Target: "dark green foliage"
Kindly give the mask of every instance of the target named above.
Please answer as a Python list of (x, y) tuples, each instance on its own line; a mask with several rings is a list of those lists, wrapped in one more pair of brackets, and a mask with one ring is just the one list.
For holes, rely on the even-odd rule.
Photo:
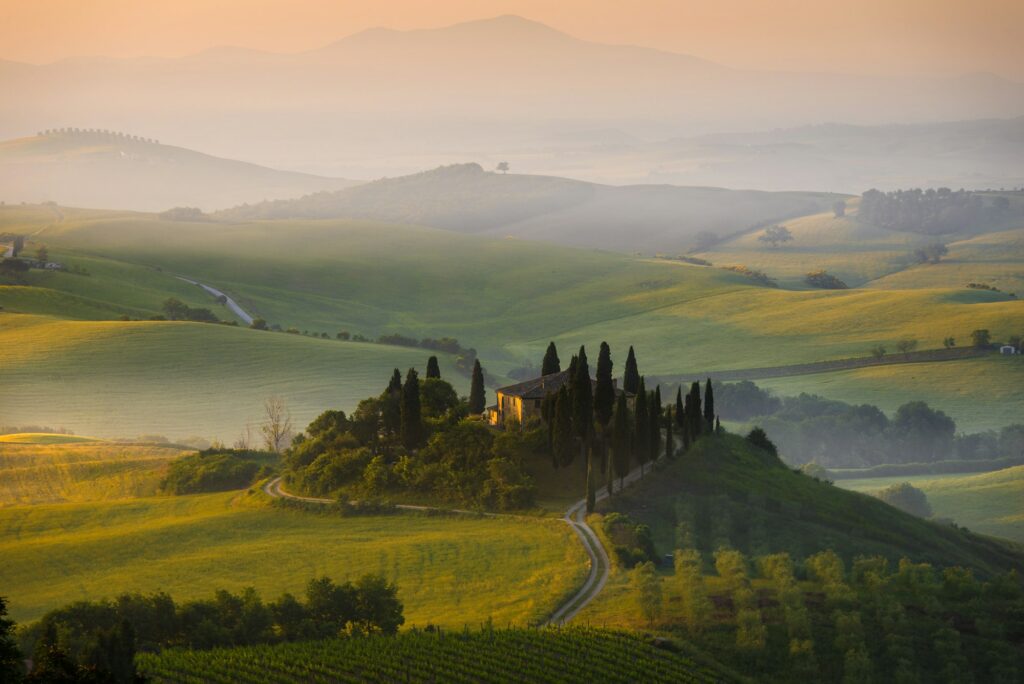
[(876, 497), (897, 508), (913, 515), (924, 518), (929, 518), (932, 514), (932, 509), (924, 492), (909, 483), (905, 482), (900, 484), (895, 484), (874, 493)]
[(717, 383), (716, 390), (721, 406), (716, 408), (717, 414), (728, 419), (740, 421), (745, 421), (758, 416), (766, 416), (774, 414), (782, 408), (782, 400), (772, 395), (748, 380), (735, 383)]
[(824, 270), (809, 271), (805, 276), (804, 281), (808, 286), (824, 289), (831, 289), (835, 290), (842, 289), (848, 289), (848, 285), (837, 277)]
[(162, 307), (165, 316), (170, 320), (178, 320), (204, 322), (220, 322), (210, 309), (204, 308), (193, 308), (189, 307), (179, 300), (175, 298), (169, 298), (163, 302)]
[(589, 439), (593, 429), (594, 407), (594, 389), (592, 385), (585, 348), (581, 346), (579, 353), (576, 358), (575, 373), (571, 388), (572, 398), (572, 409), (573, 429), (578, 439), (585, 442)]
[(542, 376), (560, 372), (561, 370), (560, 361), (555, 344), (552, 340), (548, 346), (542, 361), (541, 372)]
[(270, 473), (268, 465), (277, 459), (271, 455), (242, 450), (210, 449), (176, 459), (169, 465), (167, 474), (161, 482), (161, 489), (165, 492), (177, 495), (224, 491), (249, 487), (256, 480)]
[(615, 389), (613, 381), (613, 364), (610, 354), (610, 347), (606, 342), (602, 342), (596, 369), (596, 386), (594, 390), (594, 414), (598, 424), (603, 427), (608, 425), (613, 413), (615, 400)]
[(486, 395), (483, 372), (479, 360), (475, 360), (473, 367), (469, 400), (469, 410), (471, 414), (477, 415), (482, 413), (486, 407)]
[(401, 392), (402, 386), (402, 378), (400, 370), (398, 368), (394, 368), (388, 385), (386, 389), (386, 393), (393, 394)]
[(675, 455), (674, 432), (675, 424), (672, 405), (669, 405), (666, 410), (665, 429), (665, 454), (667, 458), (672, 459)]
[(701, 392), (700, 383), (695, 381), (691, 385), (690, 391), (684, 406), (687, 428), (691, 443), (697, 440), (704, 431), (704, 418), (702, 410)]
[(17, 682), (21, 680), (24, 674), (23, 656), (14, 638), (15, 623), (7, 617), (7, 602), (5, 597), (0, 596), (0, 681), (7, 682)]
[(624, 394), (620, 394), (617, 400), (612, 431), (612, 461), (614, 473), (621, 480), (630, 472), (631, 458), (631, 451), (633, 439), (631, 432), (631, 417), (626, 398)]
[(753, 427), (746, 437), (747, 441), (754, 446), (776, 457), (778, 454), (776, 446), (772, 443), (763, 429), (759, 427)]
[(420, 399), (422, 415), (428, 418), (440, 418), (451, 412), (457, 412), (460, 407), (460, 401), (457, 393), (451, 384), (437, 377), (427, 377), (420, 385)]
[(889, 229), (936, 235), (966, 230), (979, 230), (1001, 225), (1012, 215), (1009, 202), (999, 202), (999, 197), (988, 199), (978, 193), (963, 190), (953, 191), (947, 188), (925, 190), (917, 189), (882, 192), (874, 189), (863, 192), (857, 218)]
[(439, 379), (441, 376), (437, 357), (432, 355), (428, 359), (425, 375), (426, 379)]
[(633, 394), (637, 394), (639, 388), (640, 376), (636, 359), (633, 347), (630, 345), (625, 366), (623, 381), (623, 389), (627, 392)]
[(656, 559), (656, 552), (649, 527), (645, 524), (638, 524), (627, 515), (613, 512), (605, 516), (601, 522), (604, 533), (612, 545), (612, 551), (621, 568), (630, 569), (641, 563)]
[(661, 451), (661, 433), (663, 413), (663, 407), (661, 401), (660, 386), (656, 386), (654, 391), (649, 393), (648, 410), (649, 431), (648, 450), (648, 460), (651, 462), (656, 461)]
[(567, 384), (563, 385), (559, 391), (555, 400), (553, 438), (553, 451), (558, 466), (563, 467), (570, 465), (575, 458), (576, 450), (573, 432), (573, 425), (572, 421), (573, 411), (572, 401)]
[(975, 348), (987, 348), (991, 343), (991, 335), (989, 329), (977, 329), (971, 332), (972, 343)]
[(420, 398), (420, 387), (417, 372), (411, 367), (407, 373), (401, 396), (400, 430), (402, 443), (408, 449), (416, 449), (424, 442), (424, 431)]
[(681, 431), (684, 427), (686, 419), (682, 393), (682, 384), (677, 389), (677, 393), (675, 403), (675, 414), (674, 418), (677, 425)]
[(703, 413), (706, 424), (710, 429), (713, 425), (714, 419), (717, 415), (715, 411), (714, 395), (712, 383), (710, 378), (708, 378), (705, 385), (704, 404)]
[(650, 454), (650, 413), (648, 409), (649, 395), (646, 390), (644, 378), (640, 376), (635, 401), (633, 453), (638, 464), (642, 466), (649, 461)]

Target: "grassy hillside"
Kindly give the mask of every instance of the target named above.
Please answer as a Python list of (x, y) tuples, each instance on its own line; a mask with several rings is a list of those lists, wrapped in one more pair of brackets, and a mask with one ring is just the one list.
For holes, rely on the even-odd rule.
[(169, 462), (188, 451), (180, 447), (114, 443), (62, 435), (8, 435), (0, 437), (0, 506), (66, 502), (104, 501), (154, 495)]
[[(0, 314), (0, 344), (5, 350), (5, 362), (0, 369), (0, 381), (4, 388), (0, 408), (6, 424), (60, 424), (75, 431), (113, 437), (156, 433), (173, 438), (196, 435), (233, 442), (246, 425), (256, 426), (263, 418), (263, 400), (274, 394), (285, 399), (298, 430), (327, 407), (339, 407), (350, 411), (361, 398), (382, 391), (393, 368), (425, 368), (429, 351), (332, 340), (206, 324), (177, 322), (70, 321), (41, 316)], [(468, 379), (456, 372), (449, 355), (439, 354), (442, 372), (461, 393), (468, 393)]]
[[(570, 673), (573, 681), (677, 683), (692, 682), (730, 681), (734, 678), (642, 636), (620, 631), (573, 628), (536, 630), (502, 629), (452, 634), (406, 633), (394, 638), (377, 638), (370, 641), (336, 640), (197, 652), (172, 651), (139, 657), (140, 671), (158, 682), (171, 682), (226, 678), (236, 682), (266, 683), (269, 672), (283, 680), (304, 680), (326, 677), (333, 681), (380, 681), (398, 679), (408, 682), (467, 681), (505, 682), (532, 681), (556, 681), (560, 673)], [(244, 659), (245, 668), (239, 669), (238, 660)]]
[(404, 177), (385, 179), (333, 193), (322, 193), (298, 199), (240, 207), (218, 214), (227, 220), (348, 218), (430, 226), (463, 232), (542, 240), (567, 245), (632, 252), (677, 251), (694, 245), (697, 233), (708, 232), (718, 236), (731, 235), (767, 220), (777, 220), (811, 213), (829, 206), (839, 195), (805, 192), (765, 192), (662, 185), (608, 186), (554, 177), (485, 172), (478, 164), (459, 164)]
[(930, 476), (912, 476), (847, 480), (838, 480), (837, 485), (845, 489), (869, 493), (900, 482), (908, 482), (925, 492), (936, 517), (953, 519), (959, 524), (977, 532), (1002, 537), (1024, 543), (1024, 513), (1020, 504), (1024, 497), (1024, 465), (993, 472), (969, 475)]
[(1020, 357), (992, 357), (946, 362), (880, 366), (837, 372), (758, 380), (756, 384), (783, 396), (790, 396), (805, 392), (856, 404), (873, 404), (891, 414), (903, 403), (923, 399), (931, 406), (942, 410), (955, 419), (959, 430), (965, 432), (998, 429), (1021, 420), (1022, 387), (1024, 383), (1024, 359)]
[(408, 626), (436, 624), (455, 629), (493, 617), (495, 624), (524, 624), (543, 619), (566, 594), (577, 588), (587, 570), (584, 553), (567, 526), (558, 521), (458, 516), (383, 515), (342, 518), (273, 508), (262, 494), (233, 493), (155, 498), (109, 503), (42, 505), (0, 509), (0, 586), (9, 588), (11, 617), (22, 622), (38, 618), (46, 611), (80, 598), (96, 599), (126, 591), (166, 590), (177, 599), (207, 596), (220, 587), (236, 590), (252, 585), (265, 596), (302, 592), (311, 577), (327, 575), (338, 581), (378, 571), (398, 585)]

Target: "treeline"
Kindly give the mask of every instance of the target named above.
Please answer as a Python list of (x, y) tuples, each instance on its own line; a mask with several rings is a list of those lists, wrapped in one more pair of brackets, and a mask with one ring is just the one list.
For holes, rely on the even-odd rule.
[(994, 227), (1004, 222), (1014, 214), (1009, 199), (1002, 195), (987, 197), (978, 193), (962, 190), (954, 191), (946, 188), (924, 190), (915, 189), (884, 192), (874, 189), (863, 192), (857, 216), (865, 221), (888, 229), (935, 235)]
[(1015, 571), (980, 583), (967, 568), (955, 567), (940, 569), (903, 558), (895, 568), (882, 556), (858, 556), (848, 568), (841, 557), (829, 549), (796, 561), (784, 552), (752, 558), (725, 546), (707, 556), (692, 548), (676, 550), (674, 575), (661, 578), (650, 563), (639, 565), (630, 575), (638, 617), (649, 625), (677, 634), (760, 681), (901, 682), (1018, 682), (1024, 671), (1024, 656), (1017, 645), (1024, 634), (1024, 592)]
[(159, 144), (159, 140), (103, 129), (90, 128), (86, 129), (70, 127), (65, 128), (49, 129), (37, 132), (37, 136), (42, 137), (70, 136), (91, 139), (98, 139), (121, 140), (133, 142), (140, 142), (154, 144)]
[(171, 297), (165, 300), (162, 304), (161, 308), (167, 320), (178, 321), (180, 320), (187, 321), (219, 323), (220, 319), (208, 308), (204, 308), (190, 307), (176, 298)]
[(350, 416), (341, 411), (328, 410), (315, 419), (285, 453), (285, 483), (301, 492), (317, 495), (337, 494), (345, 498), (382, 497), (398, 494), (487, 509), (520, 509), (532, 505), (536, 487), (524, 468), (524, 460), (544, 443), (539, 430), (496, 434), (478, 418), (485, 406), (483, 372), (478, 360), (474, 364), (471, 396), (461, 399), (451, 385), (442, 379), (436, 357), (429, 358), (424, 379), (411, 367), (404, 378), (397, 368), (382, 394), (362, 400)]
[(269, 476), (273, 471), (270, 464), (277, 455), (243, 450), (218, 448), (205, 450), (179, 458), (171, 462), (160, 486), (161, 490), (170, 494), (179, 495), (233, 490), (246, 488), (258, 480)]
[[(394, 635), (404, 622), (403, 605), (397, 596), (397, 587), (381, 575), (367, 574), (356, 581), (339, 584), (326, 577), (312, 579), (307, 585), (303, 601), (286, 592), (273, 602), (264, 602), (257, 591), (249, 587), (236, 594), (221, 588), (212, 598), (177, 602), (164, 591), (151, 594), (125, 593), (113, 600), (79, 601), (49, 612), (39, 621), (23, 628), (18, 635), (20, 652), (31, 655), (34, 666), (26, 682), (131, 682), (135, 680), (134, 655), (140, 651), (154, 652), (169, 648), (204, 649), (375, 634)], [(17, 682), (21, 678), (8, 674), (2, 681)], [(4, 636), (0, 633), (0, 656)]]
[(943, 412), (929, 407), (925, 402), (915, 401), (900, 406), (891, 419), (875, 406), (865, 404), (857, 406), (804, 393), (795, 397), (776, 397), (747, 380), (737, 383), (720, 383), (715, 388), (722, 400), (722, 417), (738, 421), (755, 421), (767, 432), (778, 447), (784, 460), (795, 465), (813, 462), (832, 468), (863, 468), (888, 464), (932, 463), (952, 460), (977, 461), (1024, 456), (1024, 424), (1010, 425), (1001, 430), (958, 435), (955, 421)]

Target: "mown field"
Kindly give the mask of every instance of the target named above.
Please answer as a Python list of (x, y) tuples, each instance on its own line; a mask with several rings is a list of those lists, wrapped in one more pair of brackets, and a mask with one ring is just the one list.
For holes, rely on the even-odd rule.
[(119, 502), (25, 506), (0, 509), (0, 586), (5, 588), (12, 617), (20, 623), (38, 618), (46, 611), (78, 599), (97, 599), (128, 591), (167, 591), (178, 600), (210, 596), (217, 587), (238, 590), (251, 585), (270, 599), (285, 591), (301, 594), (310, 578), (325, 575), (340, 581), (379, 571), (398, 584), (408, 626), (434, 624), (454, 629), (483, 623), (490, 616), (496, 625), (523, 625), (543, 620), (562, 598), (578, 587), (588, 569), (585, 554), (566, 524), (552, 520), (403, 514), (338, 517), (276, 508), (260, 493), (233, 492), (220, 494), (147, 498)]
[(62, 435), (0, 435), (0, 507), (44, 503), (102, 501), (154, 495), (170, 461), (190, 451), (182, 447), (116, 443), (78, 438)]
[(846, 489), (870, 493), (894, 484), (907, 482), (924, 491), (936, 517), (949, 518), (976, 532), (1002, 537), (1024, 543), (1024, 508), (1021, 504), (1024, 499), (1024, 465), (988, 473), (978, 474), (938, 476), (934, 475), (844, 480), (837, 480), (836, 485)]

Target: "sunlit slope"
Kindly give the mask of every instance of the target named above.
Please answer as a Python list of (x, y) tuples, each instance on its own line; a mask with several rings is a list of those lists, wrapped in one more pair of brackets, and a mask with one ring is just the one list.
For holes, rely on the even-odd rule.
[[(56, 424), (89, 434), (116, 436), (159, 433), (173, 438), (196, 434), (232, 443), (244, 426), (262, 421), (262, 403), (270, 395), (282, 396), (290, 406), (299, 429), (328, 406), (351, 410), (360, 399), (381, 391), (394, 367), (424, 369), (429, 351), (388, 346), (354, 343), (208, 324), (167, 322), (75, 321), (9, 314), (0, 316), (0, 345), (6, 353), (0, 371), (0, 414), (10, 424)], [(468, 392), (468, 380), (454, 371), (449, 356), (440, 355), (442, 373), (463, 393)]]
[(474, 347), (492, 362), (537, 361), (550, 338), (571, 347), (607, 339), (615, 349), (636, 344), (647, 373), (767, 366), (865, 355), (869, 347), (912, 336), (923, 347), (938, 347), (947, 335), (963, 338), (976, 328), (988, 328), (997, 339), (1017, 333), (1023, 304), (999, 293), (940, 289), (905, 291), (786, 291), (757, 286), (744, 276), (717, 269), (511, 240), (477, 239), (429, 229), (344, 221), (286, 222), (210, 225), (124, 219), (61, 224), (43, 233), (59, 245), (124, 260), (161, 266), (165, 271), (186, 273), (229, 291), (245, 306), (272, 322), (313, 330), (347, 330), (372, 335), (391, 331), (418, 337), (451, 335)]
[(837, 372), (758, 380), (757, 384), (784, 396), (805, 392), (857, 404), (866, 403), (878, 406), (890, 414), (905, 402), (924, 399), (931, 406), (942, 410), (955, 419), (959, 430), (968, 432), (1002, 428), (1007, 425), (1024, 421), (1024, 357), (992, 357), (945, 362), (881, 366)]
[(1002, 537), (1024, 543), (1024, 509), (1021, 504), (1024, 499), (1024, 465), (993, 472), (973, 475), (954, 475), (942, 477), (922, 476), (852, 480), (837, 480), (838, 486), (859, 491), (871, 492), (892, 484), (908, 481), (925, 492), (935, 516), (954, 520), (976, 532)]
[(263, 495), (240, 493), (153, 498), (111, 503), (47, 505), (0, 509), (0, 586), (18, 589), (10, 595), (9, 610), (19, 623), (40, 617), (45, 611), (79, 599), (98, 599), (129, 591), (167, 591), (178, 600), (210, 596), (217, 587), (238, 590), (252, 585), (267, 599), (286, 591), (301, 595), (310, 578), (327, 575), (340, 582), (377, 571), (397, 583), (408, 626), (432, 624), (458, 629), (465, 624), (478, 625), (492, 616), (496, 624), (525, 624), (545, 618), (560, 600), (577, 586), (587, 571), (586, 558), (570, 529), (559, 521), (457, 516), (386, 515), (343, 517), (279, 510), (266, 505)]
[(0, 437), (0, 506), (63, 502), (78, 502), (122, 499), (155, 494), (168, 462), (188, 451), (178, 447), (134, 444), (121, 444), (95, 440), (79, 439), (65, 435), (12, 435)]

